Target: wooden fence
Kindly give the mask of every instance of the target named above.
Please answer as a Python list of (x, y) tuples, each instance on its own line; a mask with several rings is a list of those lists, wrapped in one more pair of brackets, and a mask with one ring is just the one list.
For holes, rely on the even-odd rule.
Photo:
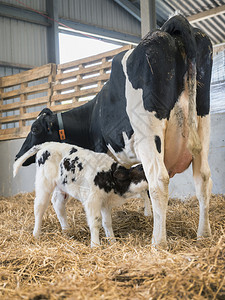
[(59, 65), (49, 64), (27, 71), (17, 74), (0, 78), (0, 140), (6, 140), (26, 137), (30, 129), (31, 124), (35, 119), (42, 108), (49, 107), (53, 112), (64, 111), (83, 104), (94, 97), (101, 89), (110, 76), (112, 58), (118, 53), (125, 50), (131, 49), (130, 44), (121, 48), (90, 57)]

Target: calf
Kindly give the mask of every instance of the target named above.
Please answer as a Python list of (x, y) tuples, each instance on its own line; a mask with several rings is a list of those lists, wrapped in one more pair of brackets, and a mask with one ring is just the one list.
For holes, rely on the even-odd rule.
[(102, 153), (96, 153), (89, 150), (63, 143), (47, 142), (43, 144), (35, 146), (18, 159), (14, 164), (14, 176), (16, 175), (19, 168), (28, 158), (36, 154), (36, 179), (35, 183), (36, 195), (34, 206), (35, 224), (33, 233), (34, 237), (39, 237), (41, 230), (42, 217), (49, 203), (51, 193), (53, 192), (52, 199), (53, 206), (57, 215), (63, 230), (68, 229), (68, 225), (65, 208), (65, 195), (67, 194), (81, 201), (85, 209), (88, 223), (91, 233), (91, 246), (99, 245), (99, 230), (101, 225), (101, 221), (107, 237), (114, 238), (111, 216), (111, 208), (122, 204), (135, 193), (145, 191), (149, 188), (141, 165), (136, 166), (128, 169), (120, 165), (107, 155)]

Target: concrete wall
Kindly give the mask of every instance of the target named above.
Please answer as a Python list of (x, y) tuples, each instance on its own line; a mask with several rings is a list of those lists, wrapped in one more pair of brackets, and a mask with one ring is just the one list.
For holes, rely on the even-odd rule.
[[(22, 192), (30, 192), (34, 190), (35, 166), (34, 164), (28, 167), (22, 167), (15, 179), (12, 176), (12, 167), (16, 153), (18, 152), (23, 142), (23, 138), (18, 140), (6, 141), (0, 142), (0, 195), (9, 196)], [(213, 193), (217, 194), (220, 193), (225, 194), (225, 113), (211, 114), (211, 140), (209, 156), (209, 161), (211, 169), (213, 182)], [(185, 173), (175, 175), (171, 180), (169, 188), (171, 198), (172, 197), (184, 198), (195, 194), (191, 166)]]

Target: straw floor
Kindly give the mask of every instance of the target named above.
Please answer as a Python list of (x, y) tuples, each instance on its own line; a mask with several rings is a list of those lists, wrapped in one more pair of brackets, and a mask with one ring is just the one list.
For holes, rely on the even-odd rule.
[(49, 207), (44, 217), (41, 238), (37, 241), (33, 239), (32, 234), (34, 220), (33, 211), (34, 192), (7, 198), (0, 197), (0, 299), (30, 299), (34, 300), (49, 299), (174, 299), (225, 299), (225, 195), (216, 195), (211, 197), (210, 212), (210, 219), (213, 235), (211, 239), (196, 241), (196, 233), (198, 221), (198, 204), (195, 198), (190, 199), (184, 203), (177, 200), (170, 200), (168, 211), (167, 225), (168, 243), (169, 247), (167, 251), (157, 250), (151, 247), (152, 218), (143, 216), (143, 204), (140, 199), (136, 199), (113, 211), (113, 223), (117, 241), (110, 245), (101, 231), (102, 246), (94, 249), (90, 249), (90, 236), (82, 206), (78, 201), (71, 199), (67, 206), (69, 220), (72, 230), (66, 235), (61, 233), (60, 226), (52, 207)]

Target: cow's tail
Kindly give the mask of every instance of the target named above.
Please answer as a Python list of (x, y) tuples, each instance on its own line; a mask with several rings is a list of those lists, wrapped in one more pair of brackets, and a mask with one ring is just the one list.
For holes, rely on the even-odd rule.
[(14, 162), (13, 167), (13, 177), (15, 177), (18, 172), (19, 169), (26, 160), (30, 157), (34, 155), (40, 150), (42, 149), (42, 145), (40, 144), (41, 145), (36, 145), (34, 146), (19, 158)]
[(185, 50), (187, 57), (188, 68), (187, 81), (188, 95), (189, 93), (188, 116), (189, 134), (188, 141), (188, 148), (192, 155), (195, 156), (199, 154), (201, 150), (201, 142), (197, 130), (196, 107), (196, 58), (197, 52), (196, 43), (192, 27), (186, 18), (181, 15), (176, 15), (171, 18), (163, 25), (161, 29), (166, 32), (173, 36), (178, 36), (182, 39)]

